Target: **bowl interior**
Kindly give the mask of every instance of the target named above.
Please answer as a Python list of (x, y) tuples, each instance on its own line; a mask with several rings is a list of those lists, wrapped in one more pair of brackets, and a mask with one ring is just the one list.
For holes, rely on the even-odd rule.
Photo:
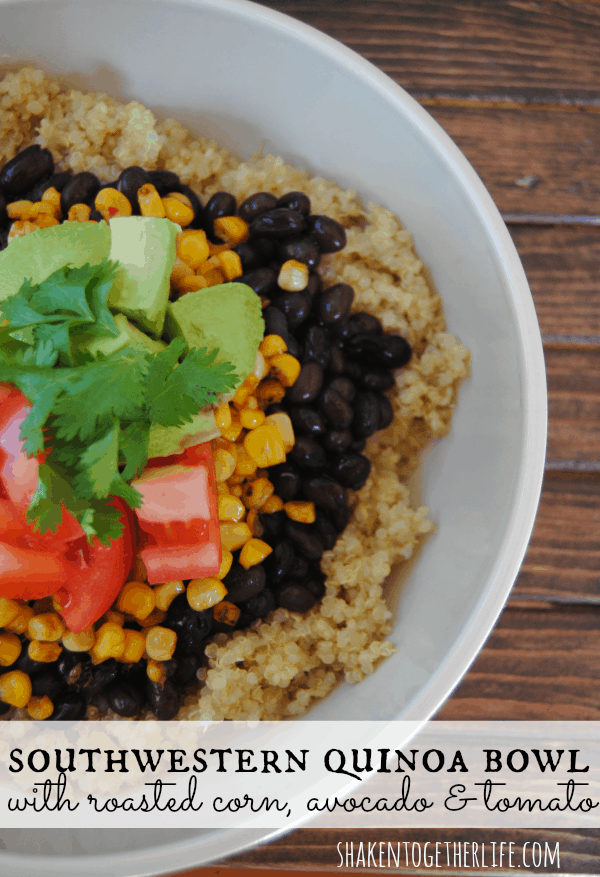
[[(419, 492), (439, 530), (429, 539), (403, 582), (401, 600), (394, 599), (396, 654), (359, 686), (344, 685), (312, 711), (309, 719), (425, 719), (443, 702), (470, 663), (499, 613), (522, 560), (537, 505), (544, 456), (546, 415), (544, 374), (539, 331), (526, 280), (506, 229), (479, 179), (455, 146), (423, 110), (388, 79), (341, 45), (295, 22), (244, 0), (105, 0), (101, 4), (88, 0), (10, 0), (0, 3), (0, 54), (9, 67), (31, 62), (83, 88), (107, 91), (117, 98), (138, 100), (164, 115), (173, 116), (246, 158), (260, 148), (338, 182), (393, 210), (414, 234), (416, 246), (443, 298), (448, 327), (473, 352), (472, 377), (463, 384), (450, 435), (430, 450), (421, 468)], [(232, 852), (237, 843), (233, 837), (211, 853), (182, 853), (179, 868)], [(174, 866), (172, 854), (162, 869)]]

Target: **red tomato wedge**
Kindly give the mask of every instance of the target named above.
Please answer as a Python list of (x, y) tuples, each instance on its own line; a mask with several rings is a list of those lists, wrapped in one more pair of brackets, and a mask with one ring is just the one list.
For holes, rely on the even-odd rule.
[(143, 506), (136, 510), (139, 526), (149, 539), (141, 554), (147, 570), (149, 583), (154, 584), (168, 581), (209, 576), (218, 573), (221, 561), (220, 534), (218, 517), (216, 485), (211, 445), (205, 442), (175, 457), (150, 459), (147, 469), (131, 484), (143, 495)]
[(71, 570), (64, 556), (56, 552), (40, 551), (0, 542), (0, 594), (5, 597), (28, 600), (41, 598), (57, 592), (71, 577)]
[(135, 547), (134, 542), (135, 523), (127, 505), (116, 497), (113, 502), (121, 511), (124, 531), (121, 537), (106, 547), (96, 540), (90, 545), (86, 540), (72, 544), (66, 555), (69, 560), (70, 576), (67, 582), (55, 595), (62, 608), (60, 613), (68, 627), (75, 633), (82, 631), (103, 615), (115, 601), (131, 569)]

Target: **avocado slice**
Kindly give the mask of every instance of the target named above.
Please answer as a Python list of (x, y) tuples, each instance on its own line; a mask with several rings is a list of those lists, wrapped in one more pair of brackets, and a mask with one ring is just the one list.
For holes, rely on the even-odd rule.
[(170, 277), (176, 255), (176, 238), (181, 227), (165, 218), (130, 216), (110, 219), (111, 241), (110, 258), (120, 263), (121, 269), (114, 282), (109, 294), (108, 303), (110, 308), (132, 319), (156, 337), (161, 336), (170, 290)]
[(182, 336), (191, 346), (218, 350), (216, 362), (230, 362), (238, 375), (237, 388), (253, 370), (259, 345), (265, 333), (260, 299), (250, 287), (237, 281), (215, 286), (189, 293), (167, 306), (166, 330), (170, 338)]
[(177, 427), (165, 427), (154, 424), (150, 428), (148, 454), (149, 458), (166, 456), (181, 453), (188, 448), (211, 440), (221, 436), (221, 431), (217, 425), (212, 408), (205, 408), (193, 417), (192, 421)]
[(131, 344), (141, 347), (151, 353), (158, 353), (168, 346), (163, 342), (152, 338), (130, 323), (123, 314), (115, 314), (114, 321), (119, 333), (116, 337), (102, 338), (95, 337), (90, 341), (85, 342), (85, 336), (78, 337), (77, 342), (81, 349), (85, 349), (95, 356), (101, 354), (107, 357)]
[(0, 254), (0, 302), (19, 291), (25, 278), (30, 278), (34, 284), (40, 283), (51, 274), (66, 265), (80, 267), (86, 264), (96, 265), (108, 257), (111, 245), (111, 232), (106, 222), (94, 223), (65, 222), (65, 223), (37, 230), (26, 235), (15, 239)]

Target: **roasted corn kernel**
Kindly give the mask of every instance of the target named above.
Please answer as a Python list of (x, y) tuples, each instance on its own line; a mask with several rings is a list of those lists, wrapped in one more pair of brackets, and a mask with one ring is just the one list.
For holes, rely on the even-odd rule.
[(156, 586), (154, 590), (156, 607), (166, 612), (169, 608), (175, 597), (185, 592), (186, 588), (182, 581), (172, 581)]
[(167, 661), (173, 656), (177, 642), (177, 636), (175, 632), (167, 628), (156, 626), (149, 629), (146, 634), (145, 641), (146, 652), (150, 658), (159, 661)]
[(245, 517), (246, 509), (243, 502), (240, 499), (230, 494), (218, 496), (218, 516), (220, 521), (228, 521), (239, 522)]
[(270, 360), (271, 372), (285, 387), (291, 387), (296, 381), (300, 373), (301, 365), (299, 361), (288, 353), (274, 355)]
[(29, 644), (27, 652), (28, 656), (33, 660), (48, 663), (56, 661), (62, 652), (62, 646), (57, 642), (40, 642), (33, 639)]
[(224, 522), (220, 524), (221, 542), (222, 546), (230, 551), (234, 551), (242, 547), (252, 536), (250, 529), (246, 523), (240, 522), (236, 523), (232, 522)]
[(41, 198), (42, 202), (47, 203), (51, 205), (56, 216), (60, 218), (62, 214), (61, 209), (61, 193), (53, 186), (44, 191)]
[(7, 239), (8, 244), (9, 243), (16, 238), (20, 237), (35, 231), (37, 227), (34, 223), (27, 220), (17, 220), (12, 223)]
[(236, 475), (247, 478), (253, 475), (258, 467), (256, 460), (250, 455), (243, 445), (238, 446), (238, 453), (235, 470)]
[(125, 639), (124, 648), (119, 660), (126, 663), (136, 663), (141, 660), (146, 649), (146, 637), (139, 631), (128, 629), (124, 631), (125, 635)]
[(152, 612), (155, 607), (155, 594), (153, 590), (149, 585), (140, 582), (130, 581), (123, 586), (116, 603), (117, 609), (125, 613), (133, 615), (138, 619), (144, 619)]
[(21, 608), (19, 604), (15, 601), (5, 597), (0, 597), (0, 627), (5, 627), (17, 618)]
[(221, 553), (222, 554), (220, 567), (218, 572), (214, 578), (221, 580), (227, 575), (230, 570), (232, 566), (233, 560), (233, 554), (227, 548), (222, 548)]
[(80, 203), (70, 206), (68, 213), (68, 221), (84, 222), (89, 220), (91, 211), (91, 207), (86, 204)]
[(163, 685), (167, 678), (167, 672), (165, 663), (151, 658), (147, 662), (146, 671), (148, 678), (152, 681)]
[(260, 345), (260, 351), (265, 358), (268, 359), (276, 355), (282, 354), (287, 352), (287, 345), (285, 341), (281, 336), (274, 334), (266, 335)]
[(233, 454), (226, 450), (218, 448), (213, 454), (216, 478), (217, 482), (224, 482), (232, 475), (236, 468), (237, 459)]
[(304, 523), (314, 523), (315, 519), (315, 507), (313, 502), (303, 501), (290, 501), (285, 504), (284, 508), (287, 516), (292, 520)]
[(27, 635), (30, 639), (45, 642), (57, 642), (61, 638), (65, 628), (64, 623), (57, 613), (52, 612), (37, 615), (30, 619), (27, 629)]
[(273, 495), (266, 500), (262, 505), (260, 509), (261, 513), (271, 514), (280, 511), (284, 509), (284, 502), (279, 496)]
[(143, 628), (149, 628), (153, 626), (158, 625), (165, 619), (167, 615), (166, 611), (155, 608), (145, 619), (136, 619), (137, 623)]
[(246, 569), (262, 562), (274, 550), (267, 543), (257, 538), (251, 538), (242, 548), (239, 558), (240, 564)]
[(54, 707), (53, 703), (47, 695), (40, 697), (31, 697), (27, 704), (27, 710), (28, 714), (33, 720), (40, 721), (48, 718), (54, 713)]
[(289, 453), (295, 445), (295, 439), (292, 422), (288, 414), (284, 412), (277, 412), (267, 416), (265, 423), (268, 425), (273, 425), (279, 430), (283, 443), (285, 452)]
[(33, 203), (29, 200), (21, 200), (9, 203), (6, 207), (6, 212), (8, 217), (13, 220), (22, 220), (29, 219), (29, 212)]
[(222, 436), (231, 441), (235, 442), (241, 433), (243, 428), (240, 421), (238, 411), (231, 409), (231, 422), (230, 426), (221, 430)]
[(16, 634), (24, 634), (27, 629), (29, 621), (35, 614), (33, 608), (26, 604), (19, 606), (18, 613), (13, 620), (5, 624), (4, 626)]
[(94, 665), (110, 658), (120, 658), (123, 653), (125, 646), (125, 631), (118, 624), (107, 622), (100, 627), (96, 633), (96, 640), (94, 645), (90, 652)]
[(32, 688), (31, 680), (27, 674), (19, 670), (12, 670), (0, 676), (0, 700), (13, 706), (20, 708), (25, 707), (31, 698)]
[(214, 219), (214, 229), (215, 235), (229, 245), (234, 246), (246, 240), (249, 235), (249, 231), (247, 223), (239, 217), (235, 216), (225, 216)]
[(118, 626), (123, 627), (125, 622), (125, 616), (122, 612), (111, 609), (105, 613), (102, 619), (102, 623), (107, 622), (117, 624)]
[(243, 270), (241, 260), (238, 254), (232, 250), (227, 250), (220, 253), (216, 257), (220, 264), (220, 269), (223, 273), (226, 281), (232, 281), (243, 274)]
[(178, 235), (177, 240), (176, 252), (181, 262), (193, 269), (197, 269), (210, 258), (210, 252), (205, 230), (185, 230)]
[(116, 189), (111, 187), (107, 187), (100, 190), (96, 196), (95, 201), (95, 207), (100, 213), (106, 222), (115, 217), (123, 217), (132, 215), (132, 207), (127, 197)]
[(163, 202), (154, 185), (149, 183), (143, 185), (138, 189), (137, 194), (138, 201), (140, 208), (141, 215), (150, 217), (163, 218), (167, 215), (165, 209)]
[(9, 632), (2, 632), (0, 635), (0, 666), (6, 667), (11, 665), (16, 661), (20, 654), (22, 649), (21, 641), (15, 633)]
[(205, 276), (193, 274), (192, 275), (181, 278), (178, 283), (177, 288), (181, 294), (198, 291), (198, 290), (207, 288), (211, 285)]
[(217, 425), (221, 431), (227, 428), (231, 425), (231, 412), (229, 404), (225, 403), (214, 410), (214, 414)]
[(227, 593), (227, 589), (220, 580), (214, 577), (205, 578), (192, 580), (189, 584), (187, 590), (187, 599), (190, 606), (194, 611), (203, 611), (215, 605), (223, 599)]
[(262, 425), (265, 421), (265, 415), (263, 410), (258, 408), (254, 409), (249, 406), (241, 409), (240, 412), (240, 421), (243, 427), (247, 429), (254, 429)]
[(95, 642), (96, 634), (95, 629), (91, 626), (78, 633), (75, 633), (67, 629), (63, 634), (61, 642), (67, 650), (75, 652), (85, 652), (91, 650)]
[(279, 428), (273, 424), (266, 424), (248, 432), (244, 439), (244, 448), (260, 467), (267, 467), (277, 465), (285, 461), (285, 452), (283, 439)]
[(267, 408), (272, 404), (277, 404), (282, 401), (285, 395), (285, 387), (275, 378), (267, 378), (261, 382), (257, 389), (256, 394), (260, 404), (263, 408)]
[(232, 603), (224, 600), (214, 607), (213, 614), (215, 621), (226, 624), (232, 627), (236, 624), (241, 614), (241, 611), (239, 607)]
[(309, 270), (307, 265), (296, 260), (288, 260), (282, 264), (278, 277), (277, 283), (280, 288), (292, 292), (298, 292), (304, 290), (308, 284), (309, 276)]
[(162, 200), (166, 218), (179, 225), (183, 228), (191, 223), (194, 218), (194, 212), (191, 206), (187, 205), (177, 198), (170, 196), (165, 196)]
[(261, 477), (245, 484), (242, 491), (242, 498), (244, 503), (247, 508), (260, 508), (265, 501), (274, 493), (274, 487), (267, 477)]

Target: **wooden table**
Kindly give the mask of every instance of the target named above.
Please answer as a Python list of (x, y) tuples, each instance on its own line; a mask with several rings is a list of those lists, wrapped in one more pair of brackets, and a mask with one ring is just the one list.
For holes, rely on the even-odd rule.
[[(529, 279), (544, 340), (548, 378), (550, 422), (545, 482), (537, 522), (525, 561), (506, 607), (478, 659), (436, 718), (449, 720), (600, 719), (600, 267), (600, 208), (600, 2), (576, 0), (446, 0), (262, 0), (262, 5), (286, 13), (333, 36), (377, 65), (421, 103), (452, 137), (475, 167), (505, 217)], [(302, 829), (274, 843), (228, 861), (226, 865), (336, 870), (338, 831)], [(561, 872), (600, 874), (600, 831), (546, 832), (561, 841)], [(525, 841), (532, 832), (468, 832), (474, 838)], [(411, 831), (413, 840), (452, 837), (452, 832)], [(368, 831), (363, 840), (391, 839), (389, 833)]]

